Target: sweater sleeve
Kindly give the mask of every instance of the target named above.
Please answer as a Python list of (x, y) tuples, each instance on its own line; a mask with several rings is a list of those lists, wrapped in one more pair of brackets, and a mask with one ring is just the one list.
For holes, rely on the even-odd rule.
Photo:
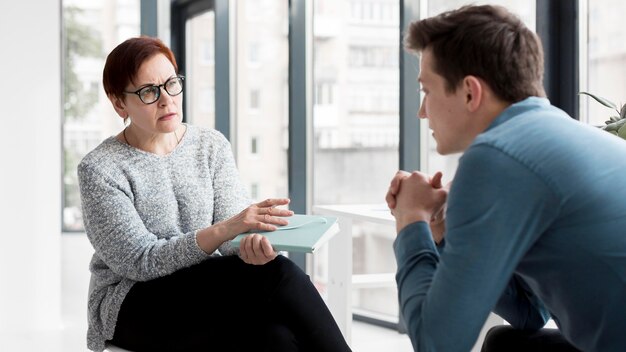
[[(212, 164), (210, 168), (213, 170), (214, 208), (213, 223), (217, 223), (225, 220), (237, 214), (251, 204), (251, 202), (247, 195), (247, 191), (242, 182), (236, 166), (230, 144), (221, 133), (214, 131), (217, 136), (219, 147), (214, 149), (214, 152), (210, 159)], [(230, 244), (229, 240), (219, 247), (220, 252), (225, 255), (229, 255), (238, 253), (238, 248), (233, 248)]]
[(160, 238), (148, 231), (133, 204), (133, 196), (127, 180), (112, 175), (110, 170), (81, 162), (78, 168), (78, 174), (85, 229), (88, 237), (94, 248), (97, 256), (115, 273), (135, 281), (145, 281), (164, 276), (183, 268), (200, 262), (209, 256), (197, 246), (194, 232), (176, 234), (166, 239)]
[(416, 351), (466, 351), (471, 349), (489, 313), (501, 296), (521, 258), (554, 219), (558, 210), (558, 198), (542, 179), (518, 161), (499, 151), (487, 146), (476, 146), (469, 149), (462, 158), (448, 199), (446, 244), (440, 257), (434, 244), (427, 224), (420, 222), (408, 226), (399, 233), (394, 245), (398, 267), (397, 278), (400, 306), (407, 323), (408, 333)]
[(214, 223), (223, 221), (237, 214), (244, 209), (250, 204), (245, 187), (243, 185), (235, 163), (230, 144), (220, 132), (214, 132), (218, 134), (219, 148), (215, 148), (214, 154), (211, 158), (213, 174), (213, 186), (215, 194), (214, 199), (214, 214), (213, 219)]

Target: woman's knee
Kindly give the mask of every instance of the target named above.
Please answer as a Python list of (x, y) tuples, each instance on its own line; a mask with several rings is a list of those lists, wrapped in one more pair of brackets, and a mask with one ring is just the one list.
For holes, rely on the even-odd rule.
[(274, 272), (279, 273), (282, 278), (291, 278), (289, 277), (306, 278), (308, 281), (308, 276), (292, 261), (288, 258), (281, 255), (278, 255), (271, 263), (271, 267)]
[(297, 340), (291, 329), (282, 324), (276, 323), (268, 325), (262, 332), (263, 336), (258, 340), (262, 341), (262, 346), (256, 346), (256, 351), (268, 351), (266, 352), (275, 351), (288, 352), (293, 351), (295, 352), (299, 350)]

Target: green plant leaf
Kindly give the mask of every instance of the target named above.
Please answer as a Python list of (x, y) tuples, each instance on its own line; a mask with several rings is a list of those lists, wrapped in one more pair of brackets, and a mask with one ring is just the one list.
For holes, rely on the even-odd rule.
[(618, 131), (617, 135), (623, 139), (626, 139), (626, 125), (622, 125)]
[(609, 108), (615, 109), (619, 115), (620, 113), (620, 112), (617, 107), (614, 103), (606, 99), (597, 96), (587, 92), (579, 92), (579, 95), (585, 95), (589, 96), (594, 99), (601, 104)]
[(609, 124), (601, 128), (604, 130), (607, 131), (617, 131), (623, 126), (626, 124), (626, 119), (621, 119), (621, 120)]
[(620, 110), (620, 115), (619, 115), (621, 119), (622, 119), (626, 118), (626, 104), (622, 105), (622, 106)]

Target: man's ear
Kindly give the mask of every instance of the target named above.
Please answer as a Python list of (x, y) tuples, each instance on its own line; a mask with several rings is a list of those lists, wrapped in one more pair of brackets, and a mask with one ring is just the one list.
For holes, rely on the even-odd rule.
[(474, 76), (468, 75), (463, 80), (463, 87), (466, 98), (465, 103), (467, 107), (468, 111), (473, 112), (477, 111), (481, 104), (484, 97), (484, 91), (483, 82), (478, 78)]
[(126, 105), (124, 101), (118, 97), (113, 95), (109, 95), (108, 97), (118, 115), (124, 119), (128, 118), (129, 114), (126, 110), (125, 105)]

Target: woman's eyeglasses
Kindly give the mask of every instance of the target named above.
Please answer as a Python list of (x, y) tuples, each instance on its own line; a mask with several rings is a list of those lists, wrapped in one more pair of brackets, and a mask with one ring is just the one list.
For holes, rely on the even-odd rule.
[(169, 79), (161, 85), (151, 85), (145, 86), (133, 92), (124, 91), (124, 93), (129, 94), (134, 94), (138, 95), (141, 101), (145, 104), (151, 104), (159, 100), (161, 93), (161, 86), (165, 91), (165, 92), (171, 96), (176, 96), (183, 92), (183, 84), (184, 76), (179, 75)]

